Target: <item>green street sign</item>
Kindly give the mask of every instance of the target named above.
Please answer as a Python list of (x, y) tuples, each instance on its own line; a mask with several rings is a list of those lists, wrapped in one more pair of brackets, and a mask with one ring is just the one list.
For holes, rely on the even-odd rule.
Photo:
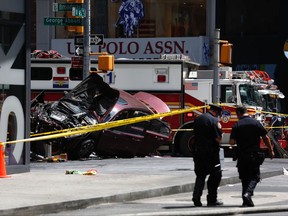
[(44, 25), (48, 25), (61, 26), (82, 26), (83, 24), (83, 19), (81, 18), (73, 18), (57, 17), (45, 17), (44, 20)]
[(76, 16), (84, 18), (86, 15), (85, 9), (84, 8), (80, 8), (74, 7), (72, 9), (72, 16)]
[(82, 8), (83, 4), (79, 3), (53, 3), (53, 12), (65, 12), (69, 11), (71, 12), (73, 7), (76, 8)]

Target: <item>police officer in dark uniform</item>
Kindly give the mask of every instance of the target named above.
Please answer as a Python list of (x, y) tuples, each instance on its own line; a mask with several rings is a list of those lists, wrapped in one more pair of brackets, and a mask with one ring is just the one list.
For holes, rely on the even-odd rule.
[(222, 176), (222, 172), (220, 162), (220, 158), (219, 153), (220, 149), (219, 145), (221, 141), (222, 137), (221, 125), (218, 118), (221, 114), (222, 108), (219, 106), (214, 105), (210, 105), (209, 111), (197, 117), (194, 122), (194, 126), (195, 142), (193, 148), (194, 148), (194, 152), (193, 156), (194, 160), (194, 171), (196, 175), (196, 179), (193, 194), (192, 200), (195, 206), (202, 206), (201, 198), (205, 184), (205, 180), (208, 174), (209, 176), (207, 183), (208, 194), (207, 197), (207, 206), (216, 206), (223, 205), (222, 201), (217, 200), (217, 190), (221, 180)]
[(260, 138), (262, 138), (269, 151), (271, 159), (274, 157), (274, 152), (269, 138), (267, 135), (267, 131), (260, 122), (253, 118), (248, 115), (246, 107), (236, 107), (236, 114), (239, 120), (235, 124), (232, 129), (229, 143), (234, 146), (237, 142), (236, 156), (237, 154), (237, 165), (239, 176), (241, 180), (242, 184), (242, 196), (243, 202), (242, 206), (251, 207), (255, 206), (251, 198), (252, 197), (257, 184), (260, 180), (260, 166), (263, 162), (265, 158), (265, 155), (261, 154), (260, 145)]

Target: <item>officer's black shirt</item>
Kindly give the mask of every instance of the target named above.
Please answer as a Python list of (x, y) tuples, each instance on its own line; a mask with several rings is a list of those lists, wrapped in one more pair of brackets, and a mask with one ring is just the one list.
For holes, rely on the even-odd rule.
[(219, 127), (219, 122), (218, 118), (214, 117), (210, 112), (207, 112), (197, 117), (194, 122), (195, 145), (195, 147), (198, 151), (204, 150), (202, 151), (214, 149), (218, 150), (219, 149), (219, 145), (216, 139), (221, 137), (222, 133), (221, 129)]
[(250, 152), (259, 151), (260, 145), (260, 137), (261, 137), (267, 134), (267, 130), (263, 127), (261, 123), (255, 119), (249, 116), (242, 116), (235, 124), (232, 129), (231, 133), (230, 138), (236, 140), (238, 152)]

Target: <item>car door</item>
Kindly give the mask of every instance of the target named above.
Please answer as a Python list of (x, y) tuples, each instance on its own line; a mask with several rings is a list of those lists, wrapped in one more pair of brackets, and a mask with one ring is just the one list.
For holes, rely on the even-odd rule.
[[(144, 138), (144, 128), (147, 128), (146, 123), (140, 122), (133, 124), (129, 124), (122, 126), (117, 127), (104, 130), (100, 138), (99, 138), (96, 151), (102, 155), (123, 157), (127, 158), (136, 156), (143, 155), (139, 150), (143, 144)], [(136, 111), (130, 110), (124, 110), (115, 116), (114, 121), (119, 120), (127, 120), (127, 124), (130, 118), (134, 116), (133, 113)]]
[[(145, 145), (142, 146), (145, 146), (145, 151), (151, 151), (159, 148), (160, 146), (169, 142), (169, 138), (171, 134), (171, 130), (168, 124), (158, 119), (153, 119), (149, 121), (149, 123), (145, 129), (145, 135), (144, 141)], [(141, 151), (144, 151), (144, 149), (141, 149)]]

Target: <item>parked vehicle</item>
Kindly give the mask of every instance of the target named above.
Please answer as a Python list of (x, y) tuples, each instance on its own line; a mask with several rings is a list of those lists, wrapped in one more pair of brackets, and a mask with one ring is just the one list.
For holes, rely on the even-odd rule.
[[(182, 55), (171, 55), (167, 54), (158, 59), (115, 59), (115, 66), (114, 70), (101, 74), (104, 81), (114, 88), (122, 89), (132, 94), (139, 91), (149, 92), (166, 103), (171, 110), (175, 110), (194, 107), (203, 106), (213, 103), (214, 87), (214, 70), (208, 70), (204, 68), (200, 68), (199, 64)], [(219, 101), (223, 109), (221, 120), (221, 124), (224, 132), (221, 146), (224, 150), (225, 156), (229, 156), (234, 151), (229, 144), (229, 138), (232, 127), (237, 120), (235, 112), (235, 106), (240, 105), (244, 105), (248, 108), (249, 114), (253, 116), (267, 127), (272, 116), (270, 112), (275, 108), (281, 112), (281, 101), (284, 97), (275, 84), (273, 80), (266, 72), (257, 70), (249, 71), (233, 71), (232, 67), (224, 66), (218, 67), (219, 77)], [(57, 100), (64, 90), (68, 90), (74, 88), (82, 79), (82, 68), (77, 68), (72, 59), (68, 58), (56, 59), (47, 58), (43, 59), (36, 58), (32, 58), (31, 63), (31, 83), (32, 97), (40, 91), (46, 88), (49, 92), (44, 100), (49, 101)], [(203, 108), (186, 113), (166, 117), (162, 120), (168, 121), (173, 131), (170, 144), (161, 146), (158, 151), (171, 153), (182, 156), (192, 156), (190, 149), (190, 141), (193, 136), (193, 126), (195, 117), (207, 111)], [(98, 67), (98, 61), (95, 59), (91, 59), (91, 70)], [(265, 144), (260, 147), (266, 149)]]
[(160, 119), (155, 119), (129, 124), (129, 118), (150, 115), (155, 113), (166, 112), (170, 111), (167, 105), (158, 98), (148, 93), (142, 92), (133, 95), (121, 90), (111, 88), (98, 74), (92, 73), (72, 90), (64, 95), (60, 100), (48, 103), (44, 103), (44, 91), (31, 102), (31, 132), (36, 134), (76, 127), (90, 125), (124, 119), (127, 119), (127, 125), (107, 129), (84, 134), (79, 134), (71, 136), (38, 142), (31, 142), (31, 152), (42, 155), (48, 154), (45, 151), (45, 145), (52, 145), (52, 154), (68, 153), (68, 159), (88, 158), (91, 153), (95, 152), (97, 156), (108, 157), (120, 157), (127, 158), (137, 156), (145, 156), (157, 153), (157, 148), (169, 140), (171, 134), (171, 130), (169, 124)]

